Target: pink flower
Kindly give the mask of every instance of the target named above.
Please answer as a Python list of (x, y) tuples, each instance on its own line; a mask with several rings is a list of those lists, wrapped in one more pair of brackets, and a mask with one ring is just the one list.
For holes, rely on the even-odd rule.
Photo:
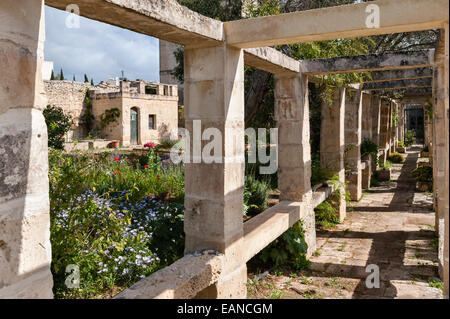
[(154, 143), (150, 142), (148, 144), (147, 142), (144, 146), (144, 147), (153, 149), (157, 147), (156, 146)]

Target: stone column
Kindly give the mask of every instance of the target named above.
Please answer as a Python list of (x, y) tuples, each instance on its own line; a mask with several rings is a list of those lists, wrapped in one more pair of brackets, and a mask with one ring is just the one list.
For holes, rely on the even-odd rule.
[[(363, 92), (362, 99), (362, 141), (366, 140), (371, 141), (372, 139), (372, 95), (364, 93)], [(362, 189), (369, 189), (370, 185), (372, 170), (372, 160), (371, 155), (366, 156), (366, 157), (361, 159), (364, 164), (364, 168), (362, 170)]]
[(47, 128), (41, 111), (47, 105), (41, 71), (43, 60), (43, 47), (45, 34), (44, 21), (44, 1), (4, 0), (0, 3), (1, 18), (0, 23), (0, 149), (1, 158), (0, 171), (0, 298), (52, 298), (53, 279), (50, 270), (51, 257), (50, 234), (47, 135)]
[(381, 99), (376, 95), (372, 95), (371, 109), (372, 115), (372, 141), (378, 145), (379, 145), (380, 133), (380, 127), (381, 121), (380, 123), (381, 113)]
[(279, 131), (278, 170), (278, 185), (280, 192), (280, 200), (289, 201), (296, 201), (304, 203), (304, 215), (302, 219), (304, 229), (306, 233), (305, 238), (308, 245), (308, 255), (310, 256), (316, 249), (315, 217), (312, 205), (311, 174), (311, 161), (308, 86), (308, 80), (306, 76), (286, 76), (276, 75), (275, 80), (275, 114)]
[(380, 156), (379, 160), (381, 164), (385, 164), (386, 162), (388, 152), (389, 130), (389, 111), (390, 113), (389, 101), (385, 99), (381, 99), (381, 107), (380, 128), (379, 143), (379, 147), (382, 152), (381, 156)]
[(358, 90), (348, 90), (346, 95), (345, 110), (345, 142), (347, 151), (345, 155), (345, 164), (347, 172), (346, 174), (346, 178), (348, 182), (347, 188), (350, 194), (352, 200), (357, 201), (361, 198), (362, 194), (361, 154), (360, 152), (361, 146), (361, 134), (362, 112), (362, 92)]
[(398, 140), (404, 142), (404, 136), (405, 118), (405, 103), (401, 103), (400, 105), (399, 118), (399, 128), (398, 133), (399, 131), (399, 136)]
[(434, 102), (433, 113), (433, 124), (434, 128), (433, 135), (433, 148), (434, 154), (433, 167), (433, 171), (435, 190), (435, 200), (436, 224), (439, 237), (439, 259), (440, 273), (444, 280), (445, 293), (448, 298), (448, 287), (449, 283), (448, 262), (449, 236), (448, 237), (449, 209), (449, 180), (449, 176), (448, 172), (449, 160), (448, 156), (449, 152), (449, 128), (448, 124), (449, 118), (449, 68), (448, 64), (449, 54), (449, 47), (448, 24), (447, 22), (445, 29), (441, 31), (441, 38), (436, 52), (434, 72), (434, 81), (433, 98)]
[(340, 184), (339, 189), (341, 193), (341, 197), (339, 205), (339, 217), (341, 222), (346, 218), (345, 183), (345, 170), (344, 166), (345, 138), (344, 126), (345, 110), (345, 88), (340, 89), (336, 89), (334, 93), (333, 104), (329, 106), (328, 102), (323, 102), (321, 109), (321, 134), (320, 145), (321, 167), (329, 170), (338, 175)]
[[(217, 250), (225, 255), (224, 267), (218, 282), (198, 294), (197, 298), (246, 298), (247, 271), (243, 243), (243, 199), (245, 162), (244, 157), (244, 62), (242, 50), (229, 48), (225, 44), (217, 47), (203, 48), (185, 48), (185, 110), (186, 128), (191, 136), (190, 153), (190, 163), (185, 164), (185, 217), (184, 228), (186, 236), (186, 254), (204, 250)], [(214, 141), (221, 149), (215, 149), (202, 155), (202, 149)], [(204, 156), (212, 154), (215, 157), (211, 164)], [(209, 133), (213, 133), (212, 138)]]
[(444, 277), (444, 294), (445, 298), (449, 299), (449, 244), (450, 246), (449, 237), (449, 226), (450, 222), (449, 215), (449, 197), (450, 193), (449, 184), (449, 154), (449, 146), (450, 141), (449, 136), (449, 64), (449, 23), (447, 22), (444, 28), (444, 33), (443, 42), (445, 43), (444, 66), (444, 80), (443, 84), (444, 90), (444, 104), (445, 108), (444, 113), (445, 123), (444, 132), (446, 132), (445, 145), (445, 151), (442, 155), (446, 163), (444, 177), (445, 182), (444, 187), (444, 195), (445, 195), (443, 208), (445, 229), (444, 230)]

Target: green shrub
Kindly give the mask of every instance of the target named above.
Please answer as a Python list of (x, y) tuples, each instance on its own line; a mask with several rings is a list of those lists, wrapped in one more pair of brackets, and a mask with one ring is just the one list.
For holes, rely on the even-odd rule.
[(409, 147), (410, 146), (414, 144), (416, 140), (415, 136), (413, 131), (407, 131), (405, 134), (405, 146)]
[(244, 215), (255, 215), (265, 210), (268, 206), (268, 201), (269, 197), (268, 192), (270, 190), (270, 186), (267, 182), (258, 180), (252, 175), (245, 176), (244, 204)]
[(392, 167), (392, 162), (390, 160), (386, 160), (386, 162), (384, 164), (382, 163), (379, 164), (379, 167), (382, 168), (387, 169)]
[(373, 160), (374, 160), (376, 166), (380, 165), (379, 164), (378, 157), (379, 148), (378, 145), (370, 140), (366, 139), (362, 142), (361, 147), (361, 157), (368, 156), (366, 155), (371, 155)]
[(178, 140), (166, 139), (161, 139), (159, 143), (158, 148), (166, 149), (170, 149), (174, 146), (179, 142)]
[(43, 113), (47, 127), (48, 135), (48, 146), (52, 148), (60, 150), (64, 149), (65, 134), (69, 131), (72, 123), (71, 117), (64, 114), (62, 108), (49, 105), (44, 109)]
[(323, 202), (314, 209), (315, 213), (316, 225), (320, 228), (324, 228), (324, 229), (328, 228), (333, 227), (340, 223), (339, 216), (340, 192), (341, 191), (336, 191), (325, 201)]
[(301, 270), (309, 267), (310, 263), (306, 256), (308, 246), (304, 238), (304, 230), (301, 222), (299, 221), (264, 249), (261, 252), (258, 256), (264, 263), (269, 263), (275, 266), (291, 266), (298, 270)]
[(390, 162), (395, 163), (404, 163), (405, 161), (405, 160), (404, 156), (399, 153), (391, 153), (391, 154), (388, 158)]
[(323, 183), (332, 178), (333, 173), (329, 170), (321, 167), (320, 155), (318, 154), (313, 154), (311, 158), (311, 185), (314, 186)]
[(371, 179), (370, 186), (373, 187), (379, 187), (380, 185), (380, 183), (376, 177), (374, 173), (371, 177)]
[(399, 148), (400, 147), (404, 148), (405, 147), (405, 143), (403, 141), (399, 141), (397, 144)]
[(416, 178), (417, 181), (422, 182), (432, 182), (433, 180), (433, 171), (432, 167), (426, 166), (421, 166), (414, 170), (412, 174), (414, 178)]

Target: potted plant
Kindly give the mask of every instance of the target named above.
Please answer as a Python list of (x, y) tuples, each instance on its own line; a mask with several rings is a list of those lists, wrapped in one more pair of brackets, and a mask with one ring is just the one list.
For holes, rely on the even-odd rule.
[(423, 157), (429, 157), (429, 147), (427, 146), (421, 151), (420, 156)]
[(405, 145), (404, 142), (400, 141), (397, 144), (397, 149), (398, 153), (402, 153), (402, 154), (406, 153)]
[(391, 168), (392, 164), (390, 161), (386, 161), (386, 163), (385, 164), (381, 163), (379, 164), (379, 168), (376, 172), (376, 179), (381, 182), (386, 181), (390, 181), (391, 177)]
[(431, 167), (427, 166), (421, 166), (414, 170), (412, 174), (415, 179), (416, 177), (416, 187), (418, 191), (424, 192), (428, 191), (432, 191), (433, 183), (433, 170)]

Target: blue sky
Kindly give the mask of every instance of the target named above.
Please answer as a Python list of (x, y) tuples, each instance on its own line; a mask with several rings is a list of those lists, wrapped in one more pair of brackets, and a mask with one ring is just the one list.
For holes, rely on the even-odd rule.
[(75, 75), (77, 81), (82, 81), (85, 72), (96, 84), (111, 77), (121, 76), (121, 70), (125, 71), (125, 77), (132, 80), (139, 78), (151, 81), (159, 81), (159, 41), (155, 38), (143, 35), (102, 23), (80, 17), (80, 28), (66, 28), (66, 19), (69, 13), (52, 8), (45, 6), (46, 22), (45, 60), (54, 62), (55, 75), (63, 68), (65, 78), (69, 80)]

